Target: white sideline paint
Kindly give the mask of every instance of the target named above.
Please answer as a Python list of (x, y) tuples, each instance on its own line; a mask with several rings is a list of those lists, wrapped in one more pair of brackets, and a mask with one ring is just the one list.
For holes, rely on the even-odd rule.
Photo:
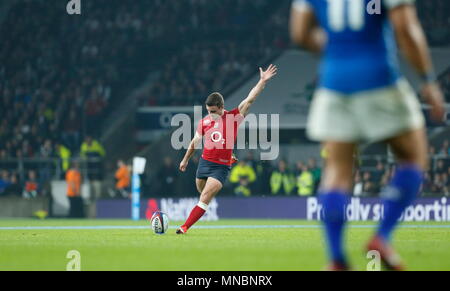
[[(148, 226), (26, 226), (0, 227), (0, 230), (115, 230), (126, 229), (130, 230), (145, 229), (150, 229), (150, 225)], [(191, 228), (200, 229), (268, 229), (285, 228), (310, 229), (321, 228), (321, 225), (215, 225), (207, 226), (203, 225), (201, 226), (194, 226)], [(450, 228), (450, 225), (400, 225), (401, 228), (428, 228), (432, 229), (443, 228)], [(373, 228), (377, 227), (377, 225), (350, 225), (349, 228)], [(176, 226), (172, 226), (168, 229), (176, 229)]]

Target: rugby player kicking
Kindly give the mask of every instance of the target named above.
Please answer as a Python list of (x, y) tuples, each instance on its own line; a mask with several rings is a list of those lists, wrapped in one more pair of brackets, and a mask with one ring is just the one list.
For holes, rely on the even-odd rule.
[(208, 96), (205, 103), (207, 110), (209, 114), (199, 122), (195, 135), (191, 142), (183, 159), (180, 163), (179, 168), (184, 173), (189, 161), (195, 152), (204, 137), (204, 148), (201, 156), (196, 174), (196, 186), (200, 196), (199, 202), (192, 210), (186, 221), (176, 232), (178, 234), (183, 234), (204, 215), (210, 202), (222, 188), (230, 172), (233, 161), (233, 152), (234, 144), (237, 138), (237, 133), (239, 125), (248, 113), (250, 107), (255, 101), (265, 87), (266, 83), (277, 74), (277, 67), (271, 64), (265, 71), (260, 67), (260, 80), (245, 99), (235, 109), (228, 111), (224, 109), (224, 100), (222, 94), (215, 92)]

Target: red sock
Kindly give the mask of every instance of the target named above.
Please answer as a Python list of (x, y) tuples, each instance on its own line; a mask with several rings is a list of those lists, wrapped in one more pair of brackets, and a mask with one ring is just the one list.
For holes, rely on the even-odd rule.
[(182, 227), (186, 229), (187, 230), (188, 229), (194, 224), (203, 216), (206, 211), (207, 205), (201, 202), (193, 208), (190, 214), (185, 223)]

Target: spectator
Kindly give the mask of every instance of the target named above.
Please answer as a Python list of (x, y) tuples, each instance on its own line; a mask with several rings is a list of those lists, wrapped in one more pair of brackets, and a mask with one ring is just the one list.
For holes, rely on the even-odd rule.
[(303, 167), (304, 169), (304, 165), (303, 161), (297, 161), (295, 165), (295, 168), (294, 175), (298, 177), (299, 176), (301, 175), (302, 171)]
[(311, 196), (314, 192), (314, 178), (312, 173), (311, 173), (306, 165), (303, 165), (301, 169), (301, 174), (297, 177), (297, 181), (298, 195), (303, 196)]
[(358, 171), (355, 176), (355, 178), (353, 190), (353, 195), (358, 197), (363, 195), (363, 187), (364, 185), (360, 175), (359, 171)]
[(392, 177), (392, 173), (389, 169), (385, 169), (385, 170), (381, 178), (379, 187), (378, 188), (380, 189), (386, 186), (390, 183)]
[(363, 193), (364, 191), (365, 195), (371, 196), (375, 194), (376, 194), (375, 184), (373, 182), (371, 174), (369, 171), (365, 171), (363, 175)]
[(430, 145), (428, 149), (429, 165), (430, 169), (433, 169), (435, 166), (436, 161), (435, 160), (436, 152), (436, 148), (434, 146)]
[(40, 160), (38, 169), (39, 175), (39, 183), (42, 185), (46, 185), (50, 180), (52, 177), (52, 170), (54, 167), (53, 161), (51, 159), (55, 157), (52, 141), (51, 139), (46, 139), (42, 145), (41, 145), (39, 153)]
[(102, 145), (96, 140), (91, 137), (93, 136), (86, 136), (85, 140), (81, 146), (80, 153), (83, 158), (101, 158), (105, 156), (105, 151)]
[(447, 183), (445, 180), (446, 177), (443, 177), (443, 174), (436, 173), (433, 177), (433, 183), (431, 187), (431, 192), (434, 194), (441, 195), (446, 194), (448, 189), (447, 189), (446, 185)]
[(436, 161), (436, 165), (434, 170), (432, 172), (433, 175), (439, 174), (440, 175), (447, 172), (449, 168), (445, 167), (444, 159), (440, 159)]
[(250, 197), (252, 193), (250, 188), (249, 185), (249, 180), (247, 176), (240, 176), (239, 179), (238, 185), (239, 186), (235, 187), (234, 192), (236, 196)]
[(279, 195), (283, 194), (286, 195), (290, 195), (292, 191), (295, 186), (295, 178), (293, 174), (288, 170), (285, 160), (280, 160), (278, 164), (278, 169), (273, 171), (270, 180), (271, 191), (272, 195)]
[(375, 167), (375, 170), (371, 173), (371, 177), (370, 180), (372, 181), (373, 185), (373, 190), (375, 193), (379, 193), (383, 184), (383, 177), (385, 173), (385, 167), (382, 161), (377, 161), (377, 163)]
[(444, 140), (444, 141), (440, 150), (439, 153), (441, 155), (444, 157), (447, 157), (449, 154), (450, 153), (449, 140)]
[(39, 156), (42, 158), (50, 158), (54, 157), (53, 147), (52, 142), (50, 139), (46, 139), (44, 143), (40, 148)]
[(57, 143), (56, 146), (56, 155), (60, 158), (61, 162), (61, 168), (63, 172), (64, 175), (67, 170), (68, 170), (70, 165), (71, 151), (61, 143)]
[(246, 187), (250, 187), (250, 184), (256, 181), (256, 174), (254, 169), (248, 164), (246, 160), (240, 160), (237, 165), (234, 166), (231, 171), (230, 175), (229, 180), (235, 187), (239, 187), (241, 188)]
[(427, 195), (431, 193), (432, 193), (433, 189), (432, 188), (433, 181), (429, 172), (425, 172), (424, 175), (424, 180), (422, 186), (422, 191), (423, 195)]
[(117, 181), (116, 184), (116, 190), (118, 194), (124, 198), (130, 198), (130, 171), (128, 167), (124, 162), (123, 160), (119, 160), (117, 164), (118, 169), (115, 173), (115, 177)]
[[(81, 146), (80, 154), (82, 158), (88, 159), (87, 161), (88, 175), (89, 179), (96, 181), (103, 179), (103, 159), (105, 155), (105, 151), (102, 145), (98, 141), (94, 139), (90, 136), (86, 136), (85, 140)], [(96, 192), (100, 192), (97, 189)]]
[(0, 179), (0, 195), (3, 195), (5, 191), (10, 184), (9, 174), (8, 171), (4, 170), (1, 172)]
[(22, 186), (19, 181), (17, 177), (17, 174), (13, 173), (10, 177), (10, 183), (5, 190), (4, 193), (5, 196), (17, 196), (21, 197), (22, 195)]
[(314, 186), (313, 193), (317, 193), (320, 184), (322, 172), (321, 168), (317, 165), (317, 161), (314, 159), (312, 158), (308, 160), (308, 166), (309, 170), (313, 176), (314, 184)]
[(81, 190), (82, 180), (81, 175), (79, 171), (79, 167), (78, 162), (73, 162), (71, 167), (69, 169), (66, 174), (67, 190), (67, 198), (68, 196), (70, 206), (69, 211), (69, 218), (80, 218), (84, 217), (83, 200), (81, 196)]
[(36, 173), (34, 170), (30, 170), (28, 173), (28, 177), (25, 183), (25, 185), (23, 193), (23, 197), (28, 199), (31, 198), (36, 198), (38, 195), (39, 188), (39, 184), (37, 180)]

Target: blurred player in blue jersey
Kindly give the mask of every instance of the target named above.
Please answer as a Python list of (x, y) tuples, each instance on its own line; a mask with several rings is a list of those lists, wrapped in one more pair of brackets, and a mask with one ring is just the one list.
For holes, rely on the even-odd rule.
[(319, 196), (323, 209), (323, 221), (330, 258), (329, 270), (349, 270), (350, 266), (342, 244), (345, 219), (344, 209), (352, 188), (352, 176), (355, 150), (359, 142), (385, 141), (396, 155), (398, 166), (390, 184), (381, 195), (384, 201), (384, 216), (374, 235), (367, 245), (367, 250), (378, 250), (385, 267), (391, 270), (403, 270), (403, 264), (391, 245), (391, 236), (402, 213), (418, 194), (427, 165), (427, 140), (421, 107), (414, 92), (399, 70), (396, 48), (398, 44), (403, 54), (422, 79), (422, 95), (431, 108), (431, 116), (437, 121), (443, 120), (444, 113), (442, 93), (437, 85), (425, 37), (417, 17), (413, 0), (294, 0), (291, 12), (291, 37), (294, 42), (311, 51), (323, 54), (319, 72), (319, 83), (310, 109), (307, 126), (307, 133), (311, 139), (323, 142), (328, 152), (327, 160)]

